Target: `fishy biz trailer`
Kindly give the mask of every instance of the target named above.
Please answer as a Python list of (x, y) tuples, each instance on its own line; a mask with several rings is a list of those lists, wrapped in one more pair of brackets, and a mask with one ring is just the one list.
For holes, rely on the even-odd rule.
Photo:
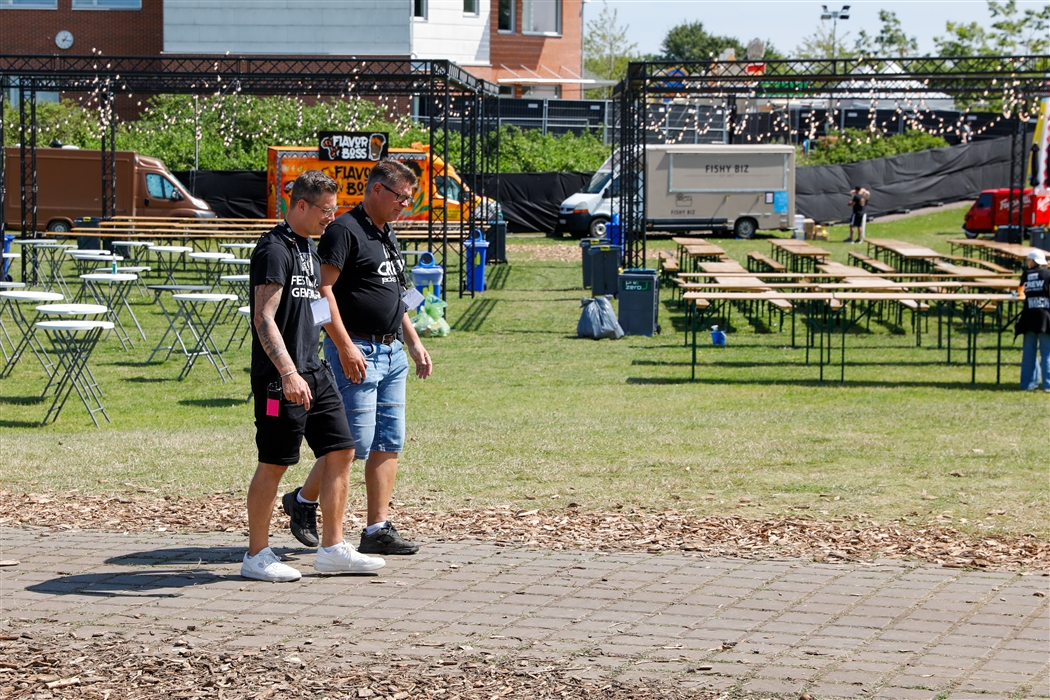
[(757, 230), (789, 230), (794, 226), (795, 206), (795, 151), (792, 146), (770, 145), (695, 145), (647, 145), (646, 150), (645, 198), (647, 230), (651, 232), (732, 231), (740, 238), (751, 238)]

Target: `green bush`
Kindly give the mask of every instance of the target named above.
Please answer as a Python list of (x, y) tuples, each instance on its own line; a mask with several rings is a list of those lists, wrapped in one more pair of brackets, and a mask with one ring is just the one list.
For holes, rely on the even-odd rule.
[[(149, 99), (139, 120), (119, 124), (116, 147), (159, 158), (173, 171), (194, 168), (195, 127), (199, 134), (199, 168), (213, 170), (263, 170), (266, 166), (266, 147), (281, 145), (316, 145), (318, 131), (385, 131), (391, 134), (391, 147), (408, 147), (414, 142), (429, 143), (428, 131), (405, 115), (392, 116), (382, 107), (365, 99), (307, 102), (293, 97), (261, 97), (234, 95), (202, 98), (198, 102), (196, 120), (193, 97), (184, 95), (158, 95)], [(500, 166), (502, 172), (596, 170), (611, 152), (595, 134), (554, 136), (508, 126), (500, 129)], [(38, 104), (38, 144), (44, 146), (56, 140), (83, 148), (98, 148), (101, 140), (96, 109), (86, 108), (74, 100)], [(17, 107), (8, 104), (5, 113), (5, 140), (9, 145), (19, 142)], [(449, 157), (455, 167), (460, 168), (461, 140), (457, 131), (449, 132)], [(489, 147), (494, 147), (495, 135), (490, 136)]]
[(903, 134), (886, 136), (880, 132), (872, 132), (856, 129), (847, 129), (843, 131), (833, 131), (829, 134), (834, 138), (823, 141), (814, 141), (808, 154), (798, 147), (798, 165), (821, 165), (844, 164), (948, 146), (947, 142), (943, 137), (931, 135), (917, 130), (910, 130)]

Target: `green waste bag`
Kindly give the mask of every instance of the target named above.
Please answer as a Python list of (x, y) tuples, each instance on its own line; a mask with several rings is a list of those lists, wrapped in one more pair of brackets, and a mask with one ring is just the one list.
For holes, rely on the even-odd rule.
[(448, 304), (433, 294), (427, 294), (424, 300), (423, 310), (419, 312), (413, 321), (413, 325), (417, 333), (424, 337), (446, 337), (450, 332), (450, 327), (443, 315)]

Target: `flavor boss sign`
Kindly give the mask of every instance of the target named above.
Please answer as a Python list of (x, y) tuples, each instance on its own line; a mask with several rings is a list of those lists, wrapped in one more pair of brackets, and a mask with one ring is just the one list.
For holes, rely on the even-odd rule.
[(319, 159), (325, 161), (368, 161), (377, 162), (387, 156), (389, 139), (387, 133), (379, 132), (319, 132)]

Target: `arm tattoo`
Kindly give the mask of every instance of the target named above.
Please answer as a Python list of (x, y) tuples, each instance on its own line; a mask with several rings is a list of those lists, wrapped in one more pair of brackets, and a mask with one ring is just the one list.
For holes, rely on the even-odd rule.
[(295, 369), (294, 363), (290, 357), (283, 339), (276, 324), (275, 316), (281, 300), (283, 289), (282, 285), (275, 283), (254, 286), (255, 302), (255, 315), (253, 319), (260, 343), (270, 360), (281, 374)]

